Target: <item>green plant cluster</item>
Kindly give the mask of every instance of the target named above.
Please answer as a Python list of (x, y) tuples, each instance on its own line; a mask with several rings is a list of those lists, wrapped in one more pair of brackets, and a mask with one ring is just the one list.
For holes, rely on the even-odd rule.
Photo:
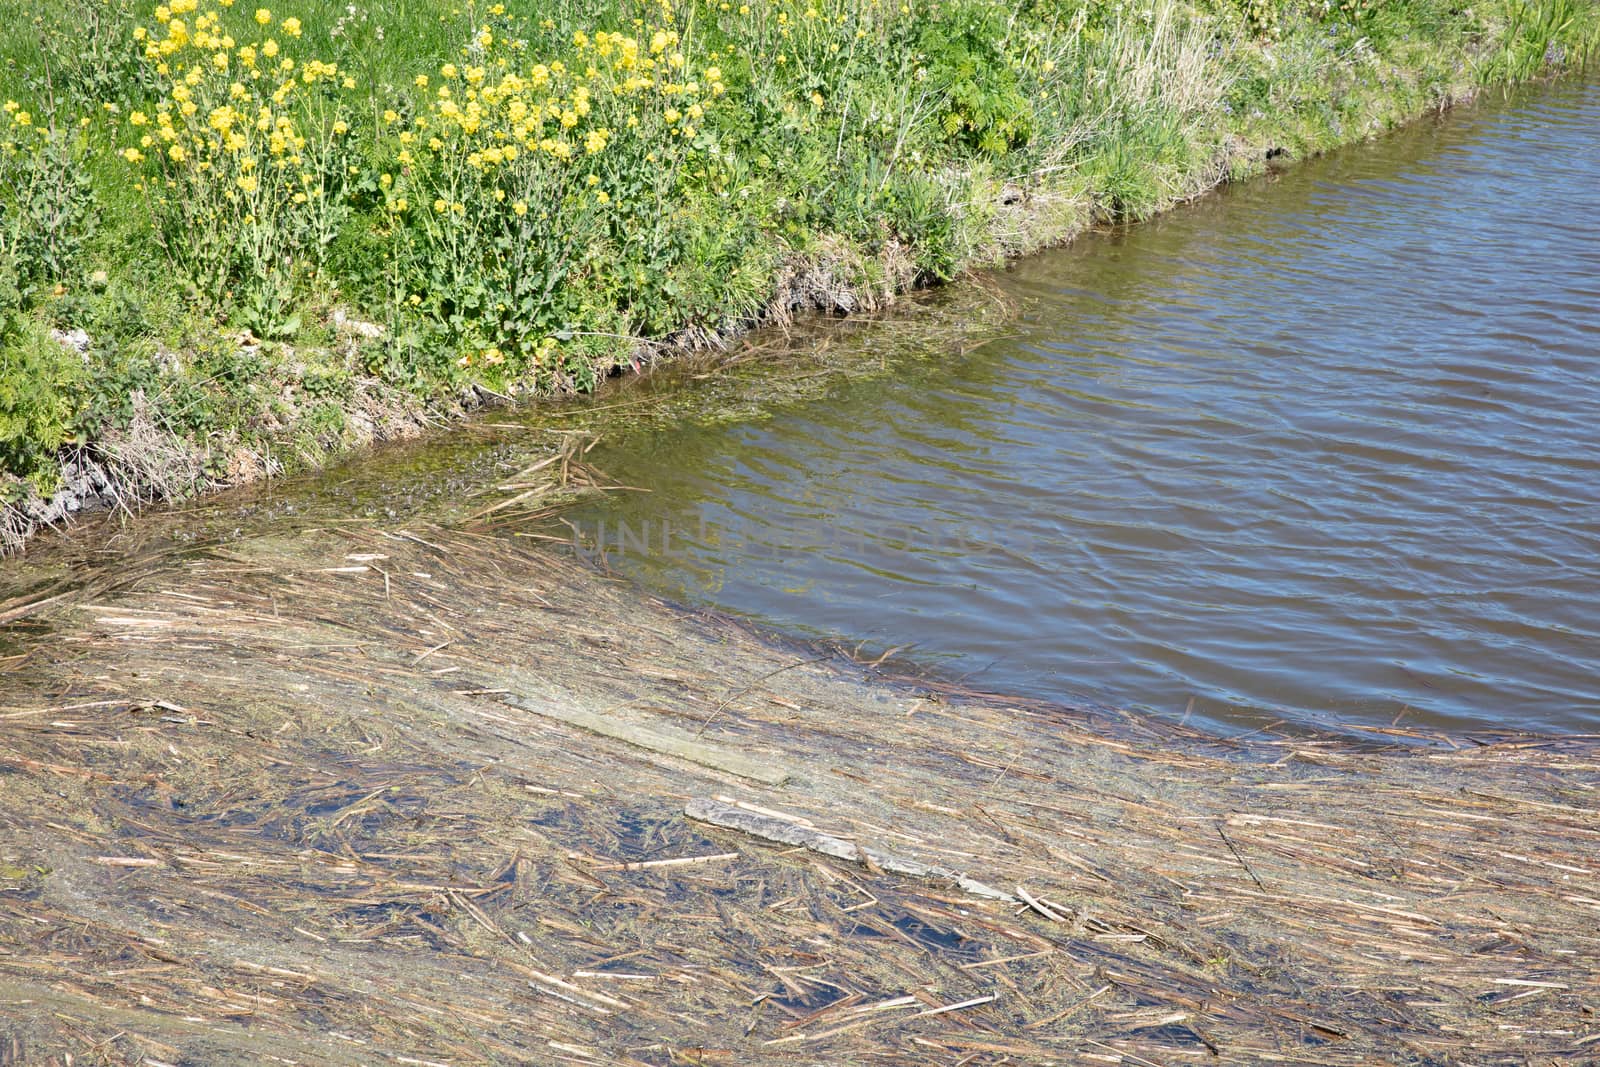
[(72, 438), (77, 386), (84, 370), (80, 361), (41, 329), (24, 311), (25, 303), (15, 257), (0, 252), (0, 475), (10, 475), (9, 479), (0, 479), (0, 499), (15, 496), (24, 482), (43, 492), (53, 487), (56, 477), (56, 450)]
[[(46, 489), (64, 442), (94, 447), (138, 421), (220, 464), (228, 448), (277, 448), (313, 458), (343, 441), (353, 406), (378, 390), (445, 409), (471, 390), (532, 395), (584, 390), (633, 358), (641, 341), (717, 335), (758, 319), (775, 300), (826, 307), (838, 294), (948, 278), (974, 262), (1060, 236), (1087, 217), (1137, 218), (1260, 165), (1267, 146), (1302, 154), (1343, 142), (1477, 84), (1523, 78), (1582, 60), (1595, 37), (1596, 5), (1577, 0), (1297, 0), (456, 0), (439, 5), (367, 0), (64, 0), (0, 28), (0, 482)], [(51, 329), (88, 331), (87, 353), (54, 342)]]

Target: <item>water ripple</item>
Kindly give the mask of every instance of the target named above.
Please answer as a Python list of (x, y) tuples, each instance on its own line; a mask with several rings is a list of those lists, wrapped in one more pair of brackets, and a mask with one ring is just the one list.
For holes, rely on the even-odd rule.
[(1023, 307), (1021, 337), (893, 382), (865, 384), (754, 426), (688, 429), (649, 451), (608, 455), (602, 465), (657, 492), (617, 502), (612, 516), (697, 530), (675, 553), (613, 560), (656, 586), (803, 630), (899, 645), (990, 686), (1052, 697), (1083, 695), (1169, 714), (1201, 713), (1223, 728), (1279, 716), (1390, 722), (1397, 713), (1444, 724), (1593, 730), (1600, 725), (1600, 376), (1595, 372), (1600, 323), (1600, 85), (1566, 85), (1505, 105), (1483, 107), (1213, 198), (1158, 223), (1019, 264), (1002, 282)]

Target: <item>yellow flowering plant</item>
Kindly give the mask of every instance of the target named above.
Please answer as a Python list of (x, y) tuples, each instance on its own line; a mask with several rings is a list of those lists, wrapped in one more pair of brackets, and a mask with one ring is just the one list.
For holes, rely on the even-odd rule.
[(353, 153), (348, 139), (349, 81), (334, 63), (301, 54), (299, 22), (291, 17), (277, 23), (264, 7), (248, 18), (222, 8), (202, 8), (198, 0), (169, 0), (154, 10), (155, 26), (134, 31), (144, 59), (154, 73), (156, 93), (149, 110), (134, 110), (125, 118), (121, 154), (141, 184), (155, 239), (181, 273), (213, 304), (236, 308), (259, 333), (273, 333), (293, 324), (291, 305), (304, 282), (314, 275), (348, 211), (346, 192)]
[(36, 289), (71, 278), (95, 223), (95, 201), (85, 163), (85, 142), (80, 130), (59, 127), (47, 117), (37, 117), (14, 101), (6, 101), (0, 115), (0, 260), (6, 264), (23, 298)]
[[(499, 376), (519, 373), (551, 351), (551, 341), (631, 328), (613, 303), (601, 314), (594, 297), (624, 273), (630, 279), (664, 249), (681, 208), (684, 164), (712, 148), (702, 122), (721, 90), (721, 71), (694, 64), (679, 33), (666, 25), (623, 31), (576, 30), (559, 56), (532, 57), (514, 22), (501, 16), (472, 27), (460, 60), (416, 76), (408, 120), (392, 109), (382, 114), (393, 171), (381, 186), (384, 208), (394, 221), (392, 300), (396, 315), (407, 315), (460, 352), (456, 367)], [(557, 383), (582, 389), (593, 382), (575, 379)], [(562, 367), (540, 368), (561, 379)], [(497, 359), (480, 356), (493, 345)]]

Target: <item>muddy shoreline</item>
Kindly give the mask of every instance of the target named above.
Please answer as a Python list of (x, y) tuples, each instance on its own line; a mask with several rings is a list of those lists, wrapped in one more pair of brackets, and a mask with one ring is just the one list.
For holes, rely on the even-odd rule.
[[(958, 693), (803, 652), (719, 618), (681, 613), (507, 528), (365, 521), (274, 532), (142, 556), (107, 586), (75, 590), (12, 626), (0, 661), (0, 1046), (17, 1062), (300, 1063), (1257, 1062), (1525, 1062), (1530, 1055), (1581, 1062), (1598, 1041), (1594, 871), (1600, 868), (1600, 739), (1531, 737), (1386, 750), (1317, 735), (1219, 740), (1110, 709), (1047, 708)], [(867, 850), (866, 864), (691, 819), (712, 803)], [(971, 878), (1013, 899), (988, 899), (904, 863)], [(583, 715), (615, 725), (603, 736), (574, 721)]]

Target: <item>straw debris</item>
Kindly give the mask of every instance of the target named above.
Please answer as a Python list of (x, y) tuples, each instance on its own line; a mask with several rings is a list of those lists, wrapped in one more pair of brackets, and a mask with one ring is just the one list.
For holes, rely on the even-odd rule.
[[(779, 645), (721, 618), (685, 616), (530, 540), (456, 528), (345, 523), (131, 559), (116, 580), (30, 594), (0, 648), (0, 1059), (28, 1062), (176, 1063), (1084, 1063), (1588, 1062), (1599, 1042), (1600, 748), (1595, 737), (1452, 740), (1265, 735), (1233, 743), (1114, 711), (1005, 702), (930, 682), (887, 678), (818, 649)], [(722, 762), (691, 761), (595, 723), (615, 721), (657, 736), (692, 735)], [(728, 773), (729, 756), (790, 771), (784, 783)], [(1014, 889), (975, 897), (956, 871)]]

